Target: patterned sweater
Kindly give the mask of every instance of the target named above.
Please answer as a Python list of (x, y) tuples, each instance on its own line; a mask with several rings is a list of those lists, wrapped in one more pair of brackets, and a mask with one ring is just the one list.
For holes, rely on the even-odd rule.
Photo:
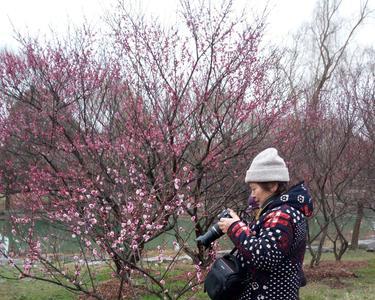
[(249, 282), (245, 287), (238, 299), (263, 300), (269, 299), (282, 300), (298, 300), (298, 290), (305, 282), (302, 267), (306, 247), (307, 225), (306, 216), (311, 216), (313, 208), (312, 200), (303, 182), (292, 187), (288, 192), (268, 199), (264, 204), (258, 221), (250, 226), (241, 221), (234, 222), (228, 230), (228, 235), (238, 250), (238, 256), (247, 275)]

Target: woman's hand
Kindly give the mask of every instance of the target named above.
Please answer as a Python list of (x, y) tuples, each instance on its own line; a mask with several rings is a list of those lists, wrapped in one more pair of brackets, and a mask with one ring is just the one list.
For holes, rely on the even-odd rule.
[(238, 215), (231, 209), (227, 209), (232, 218), (221, 218), (218, 223), (218, 225), (220, 229), (223, 233), (226, 233), (231, 225), (235, 222), (239, 221), (240, 219)]

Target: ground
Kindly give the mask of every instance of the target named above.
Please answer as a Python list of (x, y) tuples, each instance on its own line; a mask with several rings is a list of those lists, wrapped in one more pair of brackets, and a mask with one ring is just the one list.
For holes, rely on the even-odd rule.
[[(362, 250), (348, 251), (341, 262), (335, 263), (333, 253), (323, 253), (321, 263), (319, 266), (312, 269), (308, 267), (311, 258), (307, 252), (305, 262), (305, 270), (308, 281), (308, 285), (301, 289), (301, 300), (330, 300), (334, 299), (357, 300), (373, 300), (375, 293), (375, 253)], [(1, 274), (10, 276), (12, 268), (7, 265), (0, 265), (0, 300), (89, 300), (88, 296), (79, 296), (68, 291), (61, 287), (46, 282), (33, 280), (29, 278), (25, 278), (21, 280), (9, 280), (1, 278)], [(104, 295), (106, 299), (117, 299), (118, 284), (112, 279), (112, 269), (102, 266), (96, 270), (99, 284), (99, 290)], [(187, 278), (186, 274), (192, 267), (190, 263), (181, 261), (177, 263), (172, 272), (166, 279), (166, 284), (170, 291), (179, 289), (185, 285)], [(147, 295), (145, 290), (136, 290), (137, 297), (131, 292), (129, 286), (125, 286), (123, 290), (124, 299), (153, 300), (161, 299), (153, 295)], [(186, 295), (178, 299), (185, 300), (208, 300), (207, 294), (202, 291), (201, 285), (198, 292), (194, 294)], [(165, 270), (162, 264), (153, 264), (149, 265), (153, 268), (157, 266), (161, 270)]]
[(308, 282), (323, 282), (327, 284), (333, 288), (341, 288), (343, 284), (342, 279), (346, 278), (350, 278), (357, 277), (356, 270), (367, 267), (369, 262), (365, 261), (343, 261), (339, 262), (331, 261), (323, 261), (317, 266), (313, 268), (305, 266), (304, 271)]
[[(358, 277), (356, 274), (356, 270), (368, 267), (368, 261), (344, 261), (340, 262), (330, 261), (323, 261), (317, 266), (311, 269), (309, 266), (305, 266), (304, 271), (309, 284), (313, 282), (318, 283), (323, 283), (334, 289), (339, 289), (345, 287), (348, 283), (343, 281), (345, 279)], [(114, 280), (110, 280), (102, 283), (99, 290), (106, 299), (117, 299), (116, 294), (118, 290), (118, 282)], [(128, 286), (124, 286), (123, 293), (123, 299), (133, 299), (133, 291)], [(94, 300), (94, 297), (81, 296), (79, 300)], [(187, 277), (183, 273), (175, 278), (177, 280), (182, 280)], [(141, 291), (138, 291), (138, 296)]]
[[(119, 283), (118, 280), (110, 280), (103, 282), (100, 286), (98, 290), (101, 295), (106, 299), (117, 299), (119, 287)], [(125, 284), (123, 290), (123, 299), (133, 299), (134, 292), (132, 288), (129, 288), (129, 286)], [(81, 296), (80, 295), (79, 300), (96, 300), (96, 298), (88, 296)], [(138, 289), (137, 294), (143, 294)]]

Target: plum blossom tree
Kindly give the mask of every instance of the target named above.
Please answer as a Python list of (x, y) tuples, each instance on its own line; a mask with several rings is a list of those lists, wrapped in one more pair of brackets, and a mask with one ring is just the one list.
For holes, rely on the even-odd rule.
[[(273, 93), (276, 80), (273, 66), (278, 56), (263, 57), (257, 56), (262, 24), (256, 24), (252, 27), (230, 18), (232, 5), (230, 0), (217, 15), (207, 7), (192, 7), (188, 1), (183, 1), (183, 16), (187, 31), (182, 35), (176, 35), (176, 29), (165, 30), (156, 24), (150, 26), (144, 25), (143, 20), (134, 20), (122, 6), (124, 14), (120, 14), (112, 25), (115, 32), (116, 52), (121, 54), (119, 60), (126, 70), (131, 69), (135, 70), (126, 81), (136, 83), (134, 92), (142, 95), (147, 107), (154, 110), (162, 110), (158, 122), (176, 130), (172, 137), (163, 137), (175, 145), (178, 137), (184, 137), (180, 144), (182, 150), (171, 157), (172, 161), (184, 165), (189, 171), (188, 176), (180, 183), (189, 190), (183, 192), (189, 196), (184, 203), (194, 225), (196, 237), (206, 231), (220, 210), (239, 194), (238, 176), (243, 176), (244, 168), (240, 160), (253, 151), (273, 123), (286, 107), (285, 98), (276, 98)], [(200, 246), (197, 252), (185, 244), (184, 249), (196, 262), (204, 261), (204, 250)], [(172, 170), (177, 164), (173, 163)]]
[[(18, 178), (11, 182), (12, 188), (22, 194), (25, 200), (18, 204), (12, 217), (13, 232), (23, 244), (19, 253), (24, 259), (23, 267), (14, 262), (15, 253), (3, 253), (22, 275), (52, 282), (75, 292), (84, 293), (98, 299), (106, 298), (99, 289), (93, 260), (107, 261), (118, 284), (117, 298), (122, 299), (125, 285), (131, 288), (135, 299), (140, 277), (150, 284), (141, 283), (144, 290), (167, 299), (178, 298), (201, 282), (203, 269), (212, 260), (208, 251), (199, 245), (192, 246), (180, 232), (185, 229), (175, 225), (180, 217), (189, 216), (195, 237), (206, 231), (221, 208), (243, 194), (242, 180), (245, 157), (252, 154), (271, 126), (288, 107), (288, 100), (276, 96), (274, 89), (278, 79), (274, 71), (276, 55), (262, 56), (259, 47), (263, 25), (259, 23), (251, 26), (242, 19), (233, 19), (233, 1), (225, 1), (218, 7), (204, 6), (195, 7), (188, 1), (182, 1), (181, 8), (185, 27), (164, 28), (156, 22), (148, 23), (145, 19), (133, 17), (120, 3), (110, 22), (110, 35), (101, 42), (100, 36), (87, 27), (77, 33), (74, 42), (62, 40), (43, 44), (35, 40), (24, 39), (18, 53), (2, 52), (0, 61), (1, 121), (0, 138), (2, 155), (7, 155), (7, 164), (1, 175), (1, 192), (5, 190), (6, 178)], [(175, 229), (176, 241), (195, 263), (195, 271), (187, 274), (185, 287), (171, 292), (166, 284), (173, 262), (162, 272), (153, 269), (143, 261), (145, 245), (171, 229)], [(37, 223), (44, 221), (66, 231), (77, 246), (75, 256), (67, 260), (59, 254), (51, 240), (36, 230)], [(42, 275), (32, 267), (37, 264)]]

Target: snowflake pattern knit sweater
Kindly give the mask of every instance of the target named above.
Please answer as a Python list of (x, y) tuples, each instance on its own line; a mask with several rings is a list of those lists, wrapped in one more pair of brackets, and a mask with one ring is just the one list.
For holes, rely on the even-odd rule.
[(263, 207), (258, 221), (250, 226), (241, 221), (233, 223), (228, 230), (228, 235), (238, 250), (238, 257), (249, 278), (249, 282), (240, 295), (239, 300), (294, 300), (298, 299), (298, 290), (304, 283), (304, 278), (302, 267), (306, 247), (307, 229), (307, 222), (305, 217), (311, 216), (313, 209), (312, 200), (303, 182), (294, 186), (287, 192), (267, 200)]

